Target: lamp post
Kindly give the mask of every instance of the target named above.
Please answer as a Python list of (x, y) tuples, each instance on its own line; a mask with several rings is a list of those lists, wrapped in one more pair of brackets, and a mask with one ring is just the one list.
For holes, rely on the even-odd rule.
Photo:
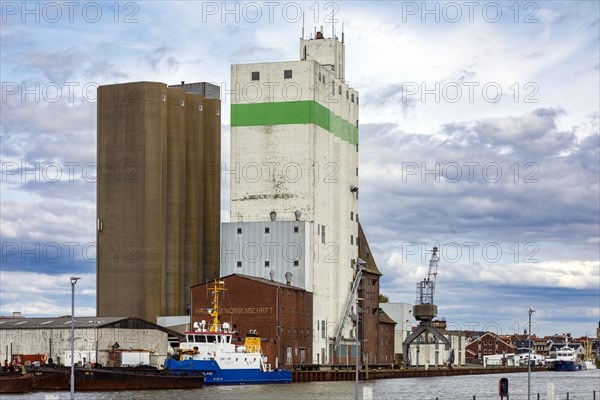
[(98, 355), (99, 357), (98, 350), (98, 329), (99, 321), (96, 321), (95, 325), (94, 326), (95, 347), (95, 364), (99, 363), (98, 362)]
[(74, 368), (74, 339), (75, 341), (74, 334), (74, 312), (75, 290), (75, 286), (77, 281), (82, 278), (76, 277), (70, 277), (71, 290), (72, 294), (71, 299), (71, 375), (70, 382), (71, 400), (74, 400), (75, 383)]
[(359, 308), (359, 303), (360, 299), (357, 291), (356, 298), (356, 340), (355, 345), (356, 349), (355, 356), (356, 361), (355, 372), (355, 400), (359, 400), (359, 366), (360, 350), (359, 331), (360, 333), (359, 326), (360, 317)]
[(534, 309), (530, 307), (528, 311), (529, 320), (528, 337), (528, 354), (529, 352), (528, 361), (528, 391), (527, 389), (528, 396), (528, 400), (530, 400), (530, 396), (531, 366), (531, 319), (532, 315), (535, 311)]
[[(360, 299), (358, 293), (358, 288), (360, 288), (360, 282), (355, 294), (356, 318), (356, 340), (355, 345), (356, 349), (355, 354), (356, 361), (355, 372), (355, 400), (359, 400), (359, 391), (358, 387), (359, 379), (359, 359), (360, 355), (359, 350), (360, 346), (359, 335), (359, 324), (360, 318), (359, 305), (359, 301), (363, 299)], [(359, 274), (363, 269), (363, 267), (366, 263), (366, 261), (360, 258), (356, 262), (356, 279), (362, 279), (362, 275), (359, 276)]]
[(94, 331), (94, 336), (95, 356), (95, 360), (94, 358), (96, 365), (98, 362), (98, 341), (97, 328), (100, 322), (100, 321), (97, 320), (93, 321), (94, 320), (90, 321), (93, 325)]

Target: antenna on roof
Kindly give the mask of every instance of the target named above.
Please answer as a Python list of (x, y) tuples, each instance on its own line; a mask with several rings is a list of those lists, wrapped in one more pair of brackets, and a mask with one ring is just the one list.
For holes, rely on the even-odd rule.
[(332, 12), (332, 20), (331, 18), (332, 24), (332, 39), (335, 39), (335, 7)]
[(304, 34), (305, 36), (305, 19), (304, 10), (302, 13), (302, 35), (301, 39), (303, 40), (305, 39)]
[(342, 23), (342, 28), (341, 41), (343, 45), (344, 42), (344, 23)]

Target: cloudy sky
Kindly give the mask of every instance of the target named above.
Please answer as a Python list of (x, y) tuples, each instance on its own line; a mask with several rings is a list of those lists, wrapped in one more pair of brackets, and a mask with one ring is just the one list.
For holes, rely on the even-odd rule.
[[(360, 92), (360, 218), (383, 275), (382, 290), (392, 301), (414, 302), (416, 282), (424, 277), (430, 250), (435, 244), (442, 250), (436, 298), (440, 313), (456, 329), (488, 329), (505, 334), (523, 331), (528, 307), (534, 307), (535, 333), (571, 332), (575, 335), (593, 334), (600, 318), (599, 72), (599, 2), (307, 2), (158, 2), (29, 2), (3, 1), (1, 13), (1, 222), (0, 315), (20, 311), (29, 316), (70, 314), (69, 276), (75, 274), (84, 278), (78, 283), (77, 314), (95, 314), (95, 231), (96, 89), (97, 85), (145, 80), (169, 83), (210, 81), (230, 91), (229, 76), (231, 63), (297, 59), (303, 11), (307, 36), (321, 25), (330, 37), (334, 19), (337, 34), (345, 30), (347, 81)], [(223, 95), (223, 162), (229, 163), (229, 96)], [(222, 220), (229, 219), (229, 181), (223, 178)]]

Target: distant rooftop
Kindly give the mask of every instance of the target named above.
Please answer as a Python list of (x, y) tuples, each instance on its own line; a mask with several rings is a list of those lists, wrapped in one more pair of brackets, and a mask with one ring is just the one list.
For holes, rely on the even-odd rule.
[(209, 83), (205, 82), (185, 83), (183, 80), (182, 83), (178, 85), (169, 85), (169, 87), (174, 88), (180, 88), (184, 89), (188, 93), (197, 93), (201, 94), (204, 98), (211, 99), (220, 99), (220, 87), (216, 85)]
[[(75, 329), (98, 328), (143, 329), (154, 329), (162, 331), (172, 336), (180, 336), (182, 335), (170, 329), (142, 319), (138, 317), (75, 317), (74, 322)], [(26, 318), (24, 317), (4, 317), (0, 316), (0, 330), (21, 329), (71, 329), (71, 316)]]

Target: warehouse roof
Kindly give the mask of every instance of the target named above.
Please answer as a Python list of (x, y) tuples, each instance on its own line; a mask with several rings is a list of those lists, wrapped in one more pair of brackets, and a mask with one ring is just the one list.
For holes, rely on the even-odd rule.
[(358, 224), (359, 230), (359, 249), (358, 253), (359, 257), (365, 261), (364, 268), (369, 272), (381, 276), (382, 274), (379, 270), (376, 262), (373, 256), (361, 224)]
[(392, 319), (383, 309), (379, 308), (379, 322), (384, 323), (393, 324), (397, 324), (397, 322)]
[[(162, 331), (172, 336), (176, 336), (181, 337), (182, 335), (172, 330), (137, 317), (75, 317), (74, 322), (75, 328), (80, 329), (97, 327), (98, 328), (143, 329), (154, 329)], [(0, 316), (0, 330), (19, 329), (71, 329), (71, 316), (26, 318), (24, 317), (4, 317)]]
[[(278, 287), (290, 289), (303, 292), (306, 292), (306, 290), (297, 286), (289, 285), (276, 281), (272, 281), (267, 279), (247, 275), (239, 274), (231, 274), (224, 277), (219, 278), (219, 280), (223, 280), (232, 277), (237, 277), (276, 287)], [(209, 282), (197, 284), (191, 287), (192, 288), (205, 285), (208, 285), (209, 289), (213, 281), (209, 281)]]

